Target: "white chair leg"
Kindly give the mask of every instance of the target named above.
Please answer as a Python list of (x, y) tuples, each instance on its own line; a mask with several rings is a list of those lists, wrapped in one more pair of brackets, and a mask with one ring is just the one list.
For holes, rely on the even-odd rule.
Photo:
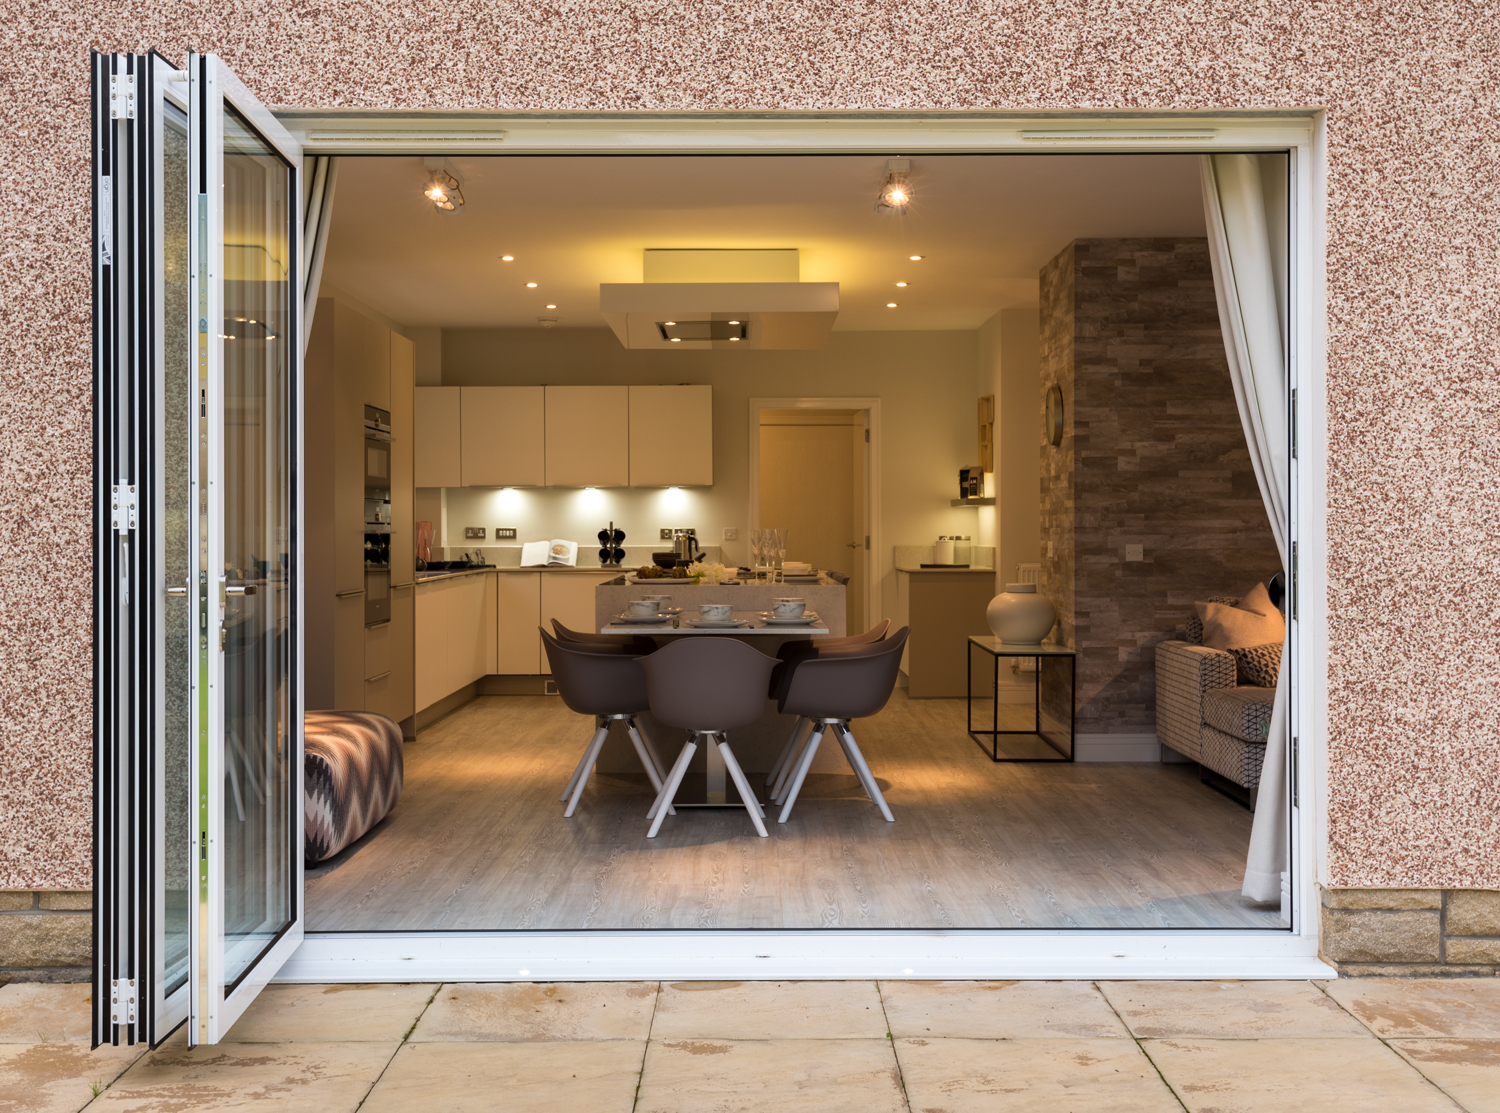
[[(781, 770), (771, 794), (772, 802), (778, 804), (782, 801), (807, 739), (804, 737), (789, 757), (786, 763)], [(808, 725), (809, 737), (813, 728), (813, 722), (809, 719), (803, 719)]]
[[(660, 795), (664, 780), (646, 747), (643, 739), (629, 720), (625, 720), (628, 734), (656, 795)], [(669, 808), (669, 813), (675, 815), (675, 809)]]
[(667, 773), (667, 769), (653, 742), (636, 717), (627, 720), (627, 728), (631, 733), (633, 739), (638, 735), (657, 771), (659, 779), (664, 783)]
[(608, 721), (599, 729), (585, 754), (581, 767), (581, 773), (575, 784), (567, 807), (564, 814), (565, 818), (571, 818), (576, 808), (608, 733)]
[(737, 789), (740, 793), (746, 809), (759, 836), (764, 838), (769, 836), (763, 821), (763, 813), (757, 799), (751, 789), (748, 781), (733, 754), (727, 741), (721, 740), (718, 744), (727, 769)]
[(869, 786), (855, 761), (843, 732), (836, 731), (835, 736), (854, 775), (870, 802), (874, 803), (874, 797)]
[(648, 839), (656, 837), (675, 796), (677, 790), (685, 774), (688, 765), (697, 748), (696, 739), (686, 742), (671, 771), (666, 783), (648, 815), (654, 817), (647, 834)]
[(846, 741), (845, 751), (855, 769), (865, 786), (867, 791), (887, 822), (894, 822), (894, 817), (853, 735), (846, 726), (835, 727)]
[(799, 716), (794, 725), (793, 730), (771, 771), (767, 775), (764, 784), (770, 787), (774, 782), (779, 783), (779, 775), (794, 755), (795, 747), (800, 737), (803, 725), (807, 720), (803, 717)]
[(823, 736), (824, 731), (821, 724), (817, 724), (813, 733), (802, 753), (778, 819), (778, 823), (786, 823)]
[[(583, 775), (588, 766), (586, 760), (592, 745), (592, 739), (590, 745), (586, 747), (582, 755), (559, 798), (559, 802), (566, 802), (571, 795), (579, 777)], [(596, 720), (596, 729), (607, 729), (607, 721)]]

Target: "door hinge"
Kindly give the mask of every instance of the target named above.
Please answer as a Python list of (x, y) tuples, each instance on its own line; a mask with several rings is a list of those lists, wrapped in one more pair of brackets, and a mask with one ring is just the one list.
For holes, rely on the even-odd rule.
[(864, 431), (864, 442), (868, 444), (870, 441), (870, 431), (867, 427)]
[(1291, 392), (1291, 457), (1295, 460), (1298, 456), (1297, 425), (1297, 389), (1293, 388)]
[(1298, 543), (1294, 540), (1291, 545), (1291, 568), (1290, 582), (1291, 604), (1290, 608), (1291, 616), (1294, 621), (1298, 619)]
[(135, 109), (135, 74), (112, 74), (110, 85), (110, 105), (111, 119), (134, 119), (136, 114)]
[(137, 1016), (137, 991), (135, 979), (114, 979), (111, 985), (111, 1024), (136, 1024)]
[(1289, 757), (1289, 762), (1291, 774), (1292, 800), (1292, 807), (1300, 807), (1299, 796), (1298, 755), (1299, 741), (1298, 736), (1294, 734), (1291, 738)]
[(124, 534), (135, 529), (137, 524), (137, 504), (136, 487), (132, 485), (117, 485), (112, 486), (112, 527), (117, 533)]
[(870, 535), (864, 535), (864, 548), (867, 552), (870, 548)]
[(99, 194), (96, 210), (98, 224), (100, 265), (105, 266), (112, 266), (112, 227), (113, 215), (112, 176), (103, 174), (99, 179)]

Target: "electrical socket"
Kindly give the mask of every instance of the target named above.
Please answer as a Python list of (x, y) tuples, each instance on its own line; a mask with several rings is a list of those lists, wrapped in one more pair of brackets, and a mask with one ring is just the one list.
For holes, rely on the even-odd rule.
[(1135, 544), (1127, 544), (1125, 548), (1125, 560), (1128, 562), (1141, 562), (1144, 560), (1143, 549), (1143, 545)]
[(738, 532), (737, 527), (724, 527), (723, 532), (723, 540), (728, 541), (734, 541), (738, 539)]
[(659, 540), (671, 541), (674, 539), (673, 528), (659, 528)]
[(516, 540), (518, 535), (516, 527), (496, 527), (494, 536), (496, 540)]
[(464, 535), (466, 540), (482, 540), (486, 538), (486, 527), (465, 527)]

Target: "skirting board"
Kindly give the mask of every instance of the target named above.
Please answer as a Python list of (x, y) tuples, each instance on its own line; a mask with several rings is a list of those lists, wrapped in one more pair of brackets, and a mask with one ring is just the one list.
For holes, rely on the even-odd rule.
[(1074, 761), (1079, 762), (1159, 762), (1161, 758), (1161, 747), (1154, 732), (1146, 734), (1076, 734), (1074, 744)]
[(1279, 931), (1098, 932), (1094, 931), (851, 932), (832, 930), (744, 932), (703, 930), (662, 932), (334, 933), (309, 935), (274, 980), (285, 983), (436, 982), (519, 982), (665, 980), (1023, 979), (1317, 979), (1337, 977), (1335, 971), (1317, 958), (1317, 939)]

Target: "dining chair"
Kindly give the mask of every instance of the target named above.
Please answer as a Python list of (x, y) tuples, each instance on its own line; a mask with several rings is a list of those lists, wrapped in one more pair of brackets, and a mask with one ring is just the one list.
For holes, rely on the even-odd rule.
[(617, 635), (593, 633), (570, 630), (554, 617), (552, 623), (558, 641), (575, 645), (595, 646), (634, 656), (645, 656), (655, 651), (656, 643), (648, 637), (640, 635)]
[(806, 660), (798, 666), (779, 709), (812, 720), (815, 731), (797, 758), (782, 799), (772, 799), (783, 806), (777, 822), (787, 822), (824, 734), (831, 730), (867, 795), (888, 822), (895, 820), (849, 726), (850, 720), (871, 716), (883, 708), (893, 692), (909, 628), (905, 626), (890, 638), (863, 646), (845, 647), (838, 656)]
[(539, 628), (558, 693), (569, 710), (595, 717), (596, 730), (558, 801), (567, 800), (565, 818), (572, 817), (613, 722), (623, 723), (655, 793), (661, 792), (665, 770), (653, 744), (640, 728), (638, 716), (649, 708), (645, 675), (639, 659), (613, 651), (610, 647), (564, 644)]
[(777, 660), (731, 638), (702, 636), (682, 639), (641, 660), (651, 712), (662, 723), (684, 729), (690, 733), (647, 817), (652, 819), (647, 838), (655, 838), (701, 739), (715, 740), (730, 775), (759, 836), (767, 837), (763, 811), (730, 747), (726, 732), (758, 721), (765, 708), (767, 683)]
[[(883, 619), (869, 630), (861, 634), (834, 638), (813, 637), (786, 641), (777, 650), (779, 664), (771, 679), (769, 696), (781, 703), (784, 699), (797, 666), (803, 661), (822, 656), (834, 656), (847, 647), (865, 645), (883, 640), (891, 624), (889, 619)], [(799, 717), (787, 742), (764, 782), (767, 787), (776, 784), (771, 798), (777, 798), (805, 738), (804, 728), (811, 726), (808, 719)]]

